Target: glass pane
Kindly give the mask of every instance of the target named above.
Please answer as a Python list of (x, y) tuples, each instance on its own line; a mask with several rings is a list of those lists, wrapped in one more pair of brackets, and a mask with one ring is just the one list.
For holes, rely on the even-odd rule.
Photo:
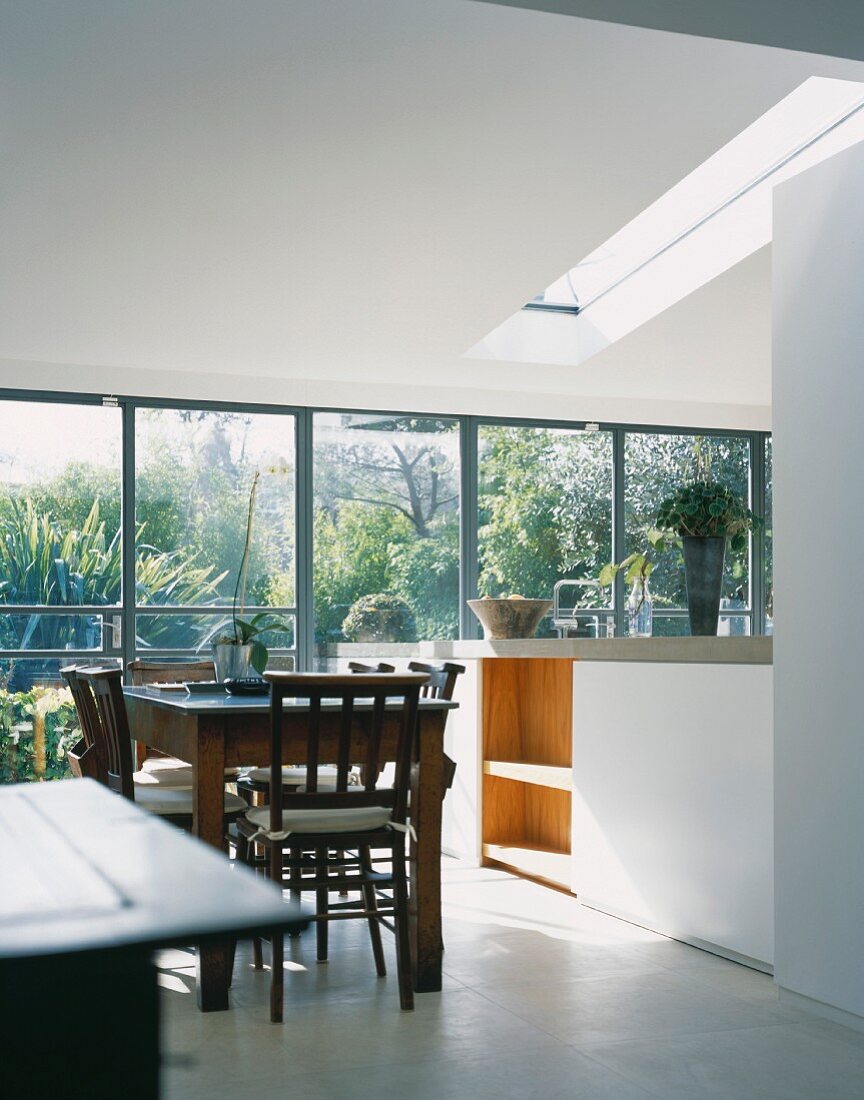
[[(612, 433), (497, 425), (479, 428), (479, 595), (502, 597), (518, 594), (528, 598), (552, 598), (555, 582), (564, 579), (595, 581), (603, 565), (612, 559)], [(611, 606), (611, 589), (575, 585), (562, 591), (561, 606), (567, 609)], [(537, 631), (538, 637), (552, 632), (551, 615)], [(585, 619), (583, 632), (592, 633), (593, 625)]]
[(654, 611), (652, 637), (690, 637), (689, 617), (685, 616), (665, 616), (659, 615)]
[[(155, 649), (201, 650), (206, 656), (210, 655), (210, 639), (230, 624), (230, 615), (221, 614), (147, 614), (139, 613), (136, 617), (136, 648), (140, 650)], [(267, 631), (257, 637), (268, 649), (290, 649), (294, 647), (294, 617), (290, 615), (277, 615), (288, 629), (284, 631)], [(247, 617), (254, 613), (254, 609), (247, 609)], [(273, 662), (275, 655), (267, 667), (277, 667)]]
[(342, 641), (404, 641), (458, 638), (459, 627), (459, 422), (435, 417), (319, 413), (314, 416), (314, 523), (313, 574), (316, 642), (319, 646)]
[(121, 600), (121, 551), (120, 528), (121, 474), (121, 411), (115, 408), (57, 403), (0, 401), (0, 604), (59, 605), (115, 605)]
[[(749, 498), (749, 445), (746, 439), (738, 438), (632, 432), (625, 435), (625, 538), (626, 554), (646, 549), (646, 531), (655, 525), (658, 505), (681, 484), (695, 477), (699, 452), (716, 480), (728, 486), (746, 502)], [(673, 548), (661, 555), (651, 576), (650, 586), (655, 602), (655, 616), (659, 607), (686, 608), (686, 589), (681, 551)], [(728, 606), (749, 608), (749, 548), (737, 554), (727, 547), (722, 596), (733, 602)]]
[(772, 437), (768, 436), (765, 442), (765, 523), (764, 535), (765, 555), (765, 601), (766, 619), (765, 632), (773, 635), (773, 619), (774, 615), (773, 602), (773, 466)]
[[(58, 673), (66, 662), (60, 660), (8, 659), (0, 659), (0, 783), (66, 778), (71, 775), (65, 752), (81, 738), (71, 694)], [(109, 663), (100, 659), (100, 666)]]
[(101, 651), (103, 638), (102, 615), (3, 614), (0, 618), (0, 650), (44, 651), (48, 650)]
[(136, 599), (138, 605), (208, 606), (230, 604), (234, 596), (246, 539), (250, 492), (257, 472), (258, 478), (247, 575), (237, 594), (241, 605), (288, 606), (295, 604), (294, 465), (294, 420), (293, 416), (185, 409), (141, 409), (136, 411)]

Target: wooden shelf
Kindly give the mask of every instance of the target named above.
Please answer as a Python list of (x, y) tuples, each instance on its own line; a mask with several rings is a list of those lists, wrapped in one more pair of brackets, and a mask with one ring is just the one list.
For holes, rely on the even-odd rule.
[(514, 872), (552, 885), (559, 888), (570, 889), (571, 870), (569, 853), (564, 853), (537, 845), (510, 845), (483, 843), (484, 864), (493, 864)]
[(572, 791), (572, 769), (568, 767), (531, 763), (523, 761), (508, 761), (486, 760), (483, 766), (484, 774), (529, 783), (540, 786), (566, 791)]
[(571, 793), (572, 789), (572, 658), (497, 658), (483, 660), (483, 861), (569, 890), (570, 882)]

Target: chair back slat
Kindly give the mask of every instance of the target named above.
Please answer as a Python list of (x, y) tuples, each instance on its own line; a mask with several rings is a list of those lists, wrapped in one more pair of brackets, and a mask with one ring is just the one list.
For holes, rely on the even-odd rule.
[(366, 664), (361, 662), (354, 661), (350, 661), (347, 666), (352, 673), (367, 674), (375, 674), (392, 673), (396, 671), (394, 666), (384, 662), (380, 662), (375, 665)]
[(99, 720), (97, 728), (97, 738), (101, 738), (107, 761), (107, 786), (134, 802), (133, 762), (131, 737), (122, 686), (122, 671), (118, 668), (87, 668), (78, 670), (78, 678), (92, 689)]
[(337, 761), (337, 790), (347, 789), (349, 781), (349, 775), (351, 768), (350, 751), (352, 728), (354, 720), (354, 696), (346, 696), (343, 701), (341, 727)]
[(75, 759), (78, 763), (72, 762), (73, 772), (76, 766), (80, 768), (82, 775), (87, 775), (107, 785), (108, 779), (108, 759), (105, 744), (98, 727), (100, 721), (91, 687), (80, 680), (78, 666), (68, 666), (59, 670), (72, 695), (84, 744), (82, 753), (75, 752)]
[[(369, 674), (365, 675), (309, 674), (272, 671), (263, 675), (271, 685), (270, 829), (275, 832), (281, 829), (282, 808), (338, 808), (375, 806), (388, 808), (394, 820), (404, 823), (407, 814), (408, 796), (420, 690), (427, 678), (422, 674)], [(306, 789), (302, 791), (285, 791), (281, 784), (283, 703), (286, 698), (310, 701), (307, 728)], [(395, 780), (392, 788), (377, 788), (378, 765), (387, 730), (396, 734), (396, 759)], [(333, 734), (338, 743), (334, 746), (329, 735), (322, 747), (321, 709), (323, 700), (340, 705), (340, 717)], [(322, 754), (337, 761), (336, 789), (318, 789), (317, 770)], [(349, 786), (350, 765), (360, 763), (366, 778), (363, 787)], [(371, 710), (365, 706), (371, 698)]]
[(313, 793), (317, 792), (318, 779), (321, 715), (321, 696), (316, 693), (310, 700), (310, 713), (307, 734), (306, 787), (307, 792)]
[(186, 661), (173, 662), (145, 659), (136, 659), (127, 664), (133, 686), (143, 686), (155, 683), (168, 683), (199, 682), (215, 680), (215, 666), (212, 660)]
[(458, 677), (465, 672), (465, 667), (447, 662), (437, 666), (421, 662), (411, 661), (407, 667), (412, 671), (426, 673), (429, 678), (428, 684), (424, 686), (421, 693), (423, 697), (438, 698), (448, 701), (452, 699)]

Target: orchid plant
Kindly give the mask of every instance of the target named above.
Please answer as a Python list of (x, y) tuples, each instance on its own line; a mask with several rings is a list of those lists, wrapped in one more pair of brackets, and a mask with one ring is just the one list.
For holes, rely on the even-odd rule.
[(271, 630), (290, 631), (289, 625), (269, 611), (257, 612), (248, 619), (244, 617), (245, 612), (246, 590), (254, 523), (255, 503), (261, 472), (256, 470), (251, 485), (247, 514), (245, 543), (233, 595), (231, 619), (223, 621), (210, 637), (215, 644), (242, 645), (251, 645), (250, 664), (259, 674), (263, 674), (268, 661), (268, 651), (260, 636)]

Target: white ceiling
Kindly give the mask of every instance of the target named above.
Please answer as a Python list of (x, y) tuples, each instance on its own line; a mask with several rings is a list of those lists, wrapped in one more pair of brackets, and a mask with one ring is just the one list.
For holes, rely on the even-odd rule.
[[(252, 0), (166, 0), (107, 5), (101, 0), (33, 0), (3, 7), (0, 22), (0, 142), (2, 146), (0, 289), (0, 384), (13, 384), (21, 361), (342, 384), (421, 385), (570, 396), (577, 402), (587, 397), (767, 406), (770, 400), (769, 256), (760, 253), (578, 369), (476, 362), (460, 358), (476, 341), (811, 74), (864, 79), (864, 64), (458, 0)], [(80, 371), (69, 368), (69, 388), (81, 388)]]

